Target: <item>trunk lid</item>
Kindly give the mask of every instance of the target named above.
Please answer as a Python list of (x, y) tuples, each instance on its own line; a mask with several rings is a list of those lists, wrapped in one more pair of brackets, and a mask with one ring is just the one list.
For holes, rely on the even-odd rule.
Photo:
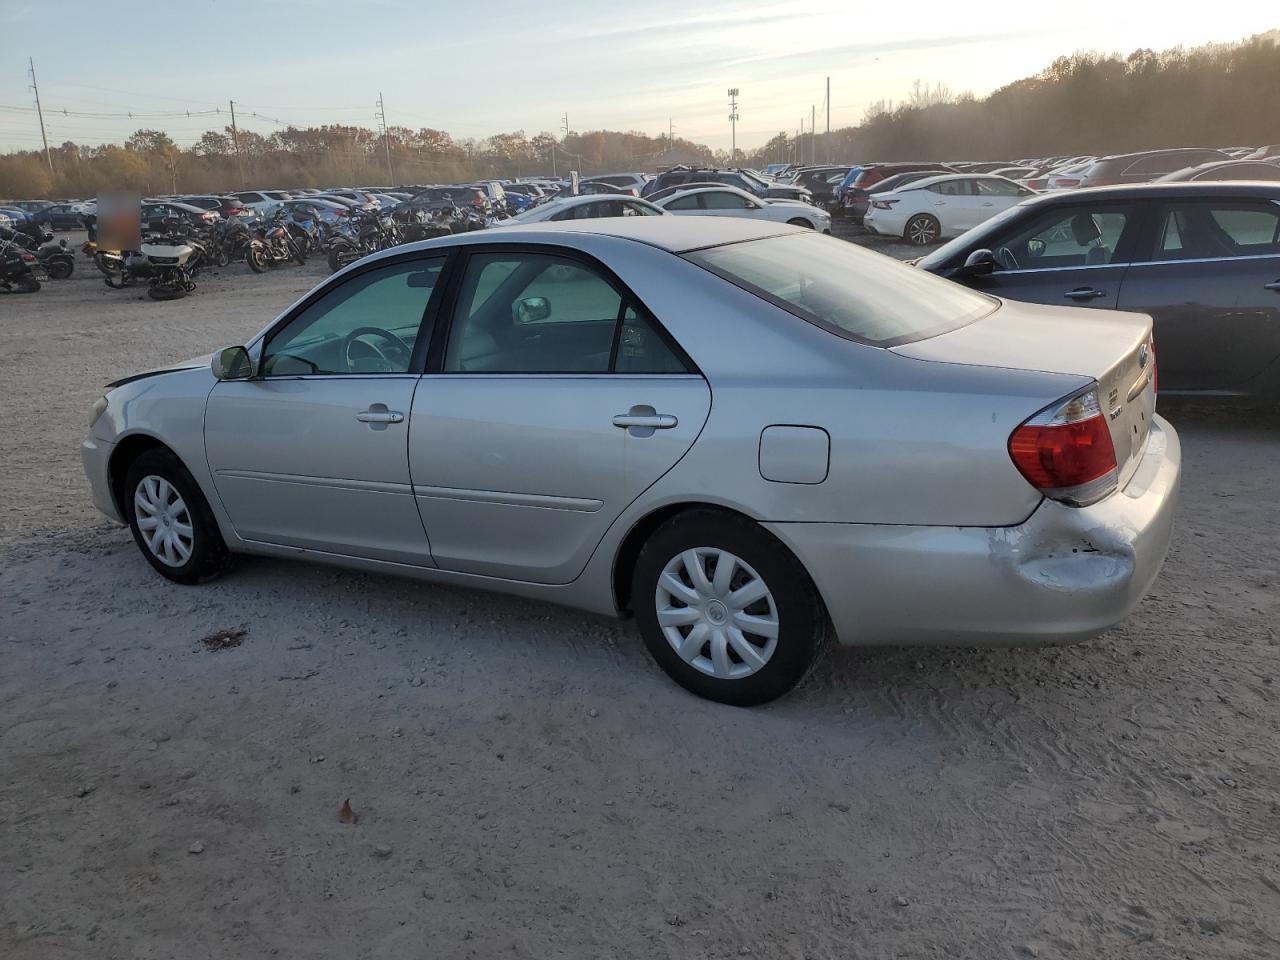
[[(1151, 350), (1151, 317), (1141, 314), (1003, 301), (1000, 308), (986, 318), (935, 337), (890, 348), (897, 354), (922, 360), (1087, 376), (1097, 380), (1100, 404), (1107, 419), (1115, 451), (1121, 489), (1135, 470), (1146, 442), (1155, 410), (1155, 358)], [(1038, 411), (1028, 410), (1028, 417)]]

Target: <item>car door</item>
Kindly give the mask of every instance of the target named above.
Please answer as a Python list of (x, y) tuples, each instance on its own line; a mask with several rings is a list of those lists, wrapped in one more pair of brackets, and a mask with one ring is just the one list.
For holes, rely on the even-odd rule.
[(1039, 303), (1115, 309), (1139, 228), (1138, 205), (1132, 202), (1084, 201), (1051, 205), (1016, 219), (987, 239), (997, 264), (992, 274), (961, 281), (995, 295)]
[(954, 179), (933, 183), (926, 188), (928, 201), (923, 212), (932, 213), (940, 222), (944, 236), (957, 236), (971, 228), (978, 222), (979, 201), (973, 179)]
[(634, 499), (679, 460), (697, 437), (710, 408), (710, 388), (635, 295), (601, 264), (579, 253), (554, 246), (495, 246), (468, 249), (450, 300), (451, 325), (439, 333), (429, 370), (414, 397), (408, 457), (414, 489), (435, 562), (443, 569), (537, 583), (568, 583), (579, 575), (612, 522)]
[(247, 540), (415, 565), (430, 565), (429, 549), (412, 493), (408, 463), (409, 416), (425, 346), (425, 329), (445, 257), (410, 256), (373, 264), (326, 287), (290, 313), (265, 339), (254, 378), (218, 381), (207, 400), (205, 416), (206, 453), (217, 493), (238, 535)]
[(1149, 313), (1153, 318), (1161, 389), (1184, 390), (1232, 390), (1258, 375), (1280, 356), (1280, 204), (1264, 198), (1169, 201), (1156, 205), (1143, 251), (1124, 278), (1118, 304), (1121, 309)]
[(694, 215), (699, 216), (708, 215), (708, 211), (703, 208), (703, 193), (692, 193), (685, 195), (677, 195), (667, 200), (662, 203), (663, 208), (670, 213), (678, 215)]

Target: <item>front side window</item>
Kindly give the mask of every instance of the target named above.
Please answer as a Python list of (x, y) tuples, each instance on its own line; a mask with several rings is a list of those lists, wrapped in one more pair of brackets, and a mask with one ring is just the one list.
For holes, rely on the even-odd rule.
[(577, 374), (684, 372), (684, 368), (640, 306), (593, 267), (552, 253), (478, 253), (468, 257), (445, 353), (444, 373)]
[(991, 245), (998, 270), (1061, 268), (1108, 265), (1116, 261), (1116, 253), (1131, 216), (1125, 208), (1074, 206), (1047, 210), (1008, 232), (992, 238)]
[(926, 338), (965, 325), (997, 309), (998, 301), (954, 283), (830, 237), (806, 232), (715, 247), (687, 254), (686, 259), (789, 312), (836, 334), (875, 346), (887, 346)]
[(743, 210), (749, 207), (748, 199), (727, 191), (713, 191), (702, 195), (704, 202), (705, 209), (728, 210)]
[(665, 209), (677, 211), (682, 210), (692, 210), (699, 209), (699, 194), (693, 194), (683, 197), (678, 197), (672, 200), (665, 205)]
[(979, 196), (1012, 197), (1030, 195), (1030, 191), (1011, 182), (992, 178), (977, 180), (975, 183)]
[(263, 353), (262, 374), (268, 376), (403, 374), (409, 371), (413, 351), (421, 332), (426, 309), (443, 268), (444, 257), (398, 262), (351, 276), (302, 310), (268, 340)]
[(1171, 205), (1161, 214), (1155, 260), (1216, 259), (1263, 255), (1280, 255), (1280, 206), (1270, 203), (1228, 202), (1218, 203), (1191, 203)]

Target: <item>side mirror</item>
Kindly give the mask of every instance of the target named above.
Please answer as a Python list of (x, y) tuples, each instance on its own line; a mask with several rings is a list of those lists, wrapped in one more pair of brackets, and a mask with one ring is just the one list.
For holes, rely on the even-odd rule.
[(992, 250), (983, 248), (972, 251), (958, 272), (956, 276), (965, 277), (985, 276), (992, 274), (997, 266)]
[(525, 324), (537, 322), (547, 319), (551, 313), (551, 304), (549, 299), (544, 297), (532, 297), (516, 301), (512, 306), (513, 319), (518, 324)]
[(232, 380), (247, 379), (251, 377), (253, 373), (252, 362), (246, 349), (242, 346), (232, 346), (216, 352), (212, 355), (211, 370), (217, 380)]

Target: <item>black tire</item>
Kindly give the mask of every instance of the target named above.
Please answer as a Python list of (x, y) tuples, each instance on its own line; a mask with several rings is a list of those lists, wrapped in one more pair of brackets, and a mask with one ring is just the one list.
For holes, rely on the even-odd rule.
[[(639, 553), (633, 576), (631, 601), (646, 647), (662, 669), (681, 686), (704, 698), (736, 706), (753, 706), (773, 700), (790, 691), (813, 667), (830, 632), (824, 604), (803, 566), (782, 543), (754, 522), (735, 514), (712, 509), (700, 509), (682, 513), (663, 524), (652, 534)], [(658, 621), (657, 588), (666, 566), (695, 547), (727, 551), (751, 569), (768, 587), (777, 624), (777, 642), (767, 660), (754, 672), (739, 678), (718, 678), (689, 663), (677, 653)], [(734, 670), (746, 664), (735, 650), (729, 654)], [(676, 636), (688, 637), (693, 628), (678, 627)], [(743, 612), (749, 615), (763, 613), (750, 604)]]
[(182, 285), (174, 286), (167, 286), (153, 285), (148, 288), (148, 294), (153, 300), (160, 301), (168, 301), (184, 298), (188, 292), (186, 287)]
[(814, 229), (814, 224), (807, 219), (796, 217), (798, 218), (793, 218), (787, 221), (788, 224), (810, 229)]
[(327, 259), (331, 272), (336, 272), (360, 258), (359, 252), (348, 244), (338, 244), (330, 247)]
[(269, 269), (269, 264), (264, 251), (260, 245), (250, 245), (246, 250), (245, 255), (245, 259), (250, 268), (256, 273), (263, 274)]
[(74, 270), (74, 261), (69, 257), (59, 257), (49, 260), (46, 264), (46, 269), (51, 279), (58, 280), (64, 280), (71, 277)]
[(914, 246), (926, 246), (937, 242), (940, 238), (941, 227), (938, 220), (930, 214), (917, 214), (908, 221), (904, 229), (903, 239)]
[[(159, 574), (175, 582), (190, 585), (212, 580), (229, 566), (231, 557), (207, 502), (192, 476), (179, 459), (167, 449), (154, 448), (143, 453), (128, 466), (123, 497), (126, 517), (136, 544), (144, 557)], [(161, 478), (173, 488), (181, 499), (192, 533), (189, 557), (182, 563), (174, 565), (161, 560), (147, 544), (146, 535), (140, 527), (135, 497), (143, 480), (150, 477)]]
[(27, 277), (16, 282), (16, 291), (22, 293), (31, 293), (38, 292), (41, 288), (41, 282), (31, 277)]

